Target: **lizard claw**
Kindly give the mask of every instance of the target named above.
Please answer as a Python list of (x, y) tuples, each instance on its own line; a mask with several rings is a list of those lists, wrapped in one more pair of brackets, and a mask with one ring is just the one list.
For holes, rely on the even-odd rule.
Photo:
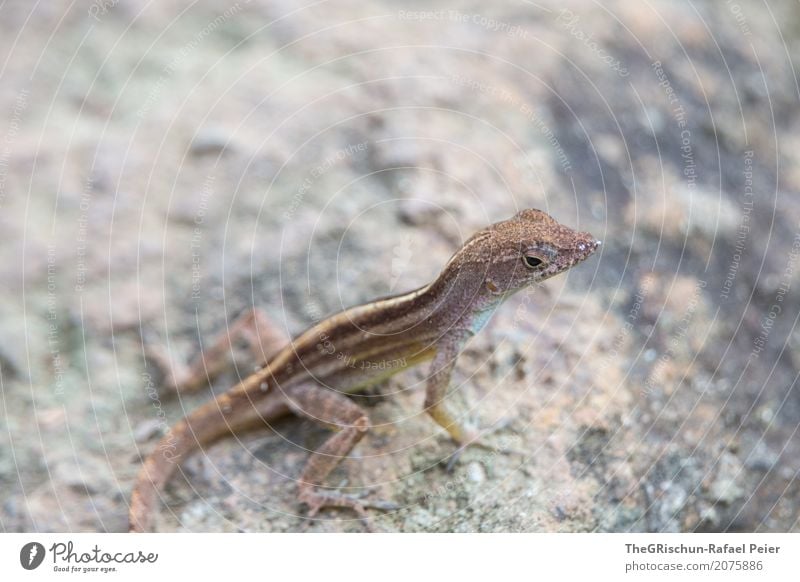
[(351, 498), (360, 500), (361, 504), (364, 508), (375, 509), (381, 511), (396, 511), (402, 508), (400, 505), (392, 502), (381, 499), (371, 500), (365, 499), (367, 496), (375, 494), (381, 487), (365, 487), (360, 491), (350, 496), (344, 496)]
[(305, 491), (299, 496), (299, 500), (307, 506), (306, 519), (312, 519), (323, 509), (327, 507), (344, 507), (352, 510), (362, 522), (367, 530), (371, 532), (375, 531), (371, 523), (367, 509), (373, 509), (381, 511), (395, 511), (400, 509), (400, 505), (384, 500), (362, 500), (357, 497), (335, 493), (320, 493), (309, 491)]
[(377, 510), (382, 511), (397, 511), (402, 508), (399, 504), (384, 500), (376, 500), (372, 501), (367, 501), (363, 503), (363, 507)]
[(523, 450), (511, 447), (498, 447), (484, 441), (485, 437), (496, 432), (501, 431), (509, 427), (512, 422), (512, 419), (504, 419), (492, 427), (481, 432), (477, 432), (471, 433), (447, 459), (446, 468), (446, 472), (452, 472), (454, 468), (464, 451), (471, 446), (478, 446), (497, 453), (510, 454), (514, 454), (522, 456), (528, 456), (527, 452)]

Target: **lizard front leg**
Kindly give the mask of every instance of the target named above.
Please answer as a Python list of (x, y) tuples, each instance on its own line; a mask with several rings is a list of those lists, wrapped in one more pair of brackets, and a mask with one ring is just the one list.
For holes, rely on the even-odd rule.
[[(431, 370), (426, 387), (425, 410), (434, 420), (438, 424), (448, 432), (451, 437), (459, 446), (449, 459), (446, 467), (448, 471), (452, 469), (460, 456), (467, 447), (473, 445), (484, 447), (495, 450), (493, 446), (482, 441), (485, 436), (503, 428), (503, 424), (485, 431), (480, 431), (464, 426), (461, 421), (449, 408), (446, 401), (447, 394), (456, 361), (464, 345), (471, 335), (469, 331), (452, 331), (438, 341), (436, 355), (431, 365)], [(500, 450), (508, 453), (525, 454), (524, 452), (506, 447)]]
[(309, 507), (308, 516), (313, 517), (323, 507), (344, 507), (353, 509), (363, 521), (368, 517), (365, 508), (369, 507), (384, 510), (397, 509), (396, 505), (381, 501), (366, 502), (346, 495), (319, 491), (325, 479), (363, 437), (370, 427), (370, 422), (364, 410), (343, 394), (314, 384), (304, 384), (288, 390), (286, 396), (292, 411), (323, 425), (338, 431), (316, 450), (308, 461), (299, 479), (298, 488), (298, 499)]
[(456, 361), (466, 341), (470, 336), (469, 332), (453, 331), (441, 338), (437, 344), (437, 350), (430, 369), (430, 375), (427, 381), (424, 409), (432, 417), (434, 421), (447, 431), (454, 441), (460, 445), (464, 446), (476, 440), (479, 435), (476, 431), (466, 428), (461, 422), (451, 411), (446, 402), (447, 393)]

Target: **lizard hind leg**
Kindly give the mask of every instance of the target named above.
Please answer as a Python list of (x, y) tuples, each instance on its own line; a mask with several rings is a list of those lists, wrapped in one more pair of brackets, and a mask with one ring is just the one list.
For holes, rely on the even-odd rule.
[(254, 308), (244, 312), (214, 338), (201, 351), (189, 364), (173, 360), (164, 347), (147, 341), (144, 342), (146, 355), (160, 370), (169, 391), (179, 393), (191, 392), (206, 386), (225, 370), (233, 366), (237, 340), (243, 340), (249, 350), (248, 358), (253, 358), (253, 364), (266, 361), (288, 343), (290, 339), (267, 316), (260, 308)]
[(299, 479), (298, 486), (298, 500), (308, 506), (307, 517), (312, 517), (325, 507), (343, 507), (351, 509), (368, 525), (366, 508), (385, 510), (398, 509), (396, 505), (382, 501), (368, 501), (337, 493), (320, 490), (326, 478), (364, 436), (370, 427), (370, 422), (364, 410), (343, 394), (312, 384), (305, 384), (288, 390), (287, 397), (291, 408), (295, 413), (331, 428), (337, 432), (325, 441), (310, 457)]

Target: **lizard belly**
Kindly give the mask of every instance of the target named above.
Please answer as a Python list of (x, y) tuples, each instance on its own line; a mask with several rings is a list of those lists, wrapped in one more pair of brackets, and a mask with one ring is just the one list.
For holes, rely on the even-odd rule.
[(324, 378), (317, 378), (327, 386), (345, 393), (358, 393), (368, 387), (381, 382), (394, 375), (425, 361), (432, 359), (435, 353), (435, 348), (432, 344), (423, 348), (416, 346), (397, 347), (384, 349), (380, 351), (361, 355), (342, 355), (341, 364), (333, 374), (326, 374)]

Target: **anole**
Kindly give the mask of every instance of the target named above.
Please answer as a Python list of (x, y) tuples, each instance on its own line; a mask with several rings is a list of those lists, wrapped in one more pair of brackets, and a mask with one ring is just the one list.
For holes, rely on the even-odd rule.
[[(347, 396), (412, 366), (431, 360), (423, 409), (444, 429), (461, 449), (480, 442), (481, 432), (465, 427), (445, 402), (452, 371), (464, 344), (481, 329), (498, 306), (513, 293), (565, 271), (591, 256), (601, 243), (588, 233), (571, 230), (540, 210), (529, 209), (477, 232), (463, 244), (432, 283), (411, 292), (352, 307), (319, 322), (275, 353), (263, 367), (214, 400), (195, 410), (174, 426), (145, 461), (133, 491), (129, 515), (131, 531), (147, 531), (159, 497), (159, 493), (180, 462), (192, 452), (229, 433), (260, 426), (291, 412), (328, 426), (336, 432), (311, 455), (298, 481), (298, 500), (307, 505), (309, 517), (328, 506), (348, 507), (366, 519), (366, 507), (390, 508), (390, 503), (365, 501), (321, 490), (325, 479), (367, 432), (371, 424), (365, 411)], [(195, 389), (218, 365), (213, 362), (231, 346), (229, 337), (221, 339), (187, 374), (172, 376), (173, 389)], [(249, 325), (263, 332), (265, 324), (250, 316)]]

